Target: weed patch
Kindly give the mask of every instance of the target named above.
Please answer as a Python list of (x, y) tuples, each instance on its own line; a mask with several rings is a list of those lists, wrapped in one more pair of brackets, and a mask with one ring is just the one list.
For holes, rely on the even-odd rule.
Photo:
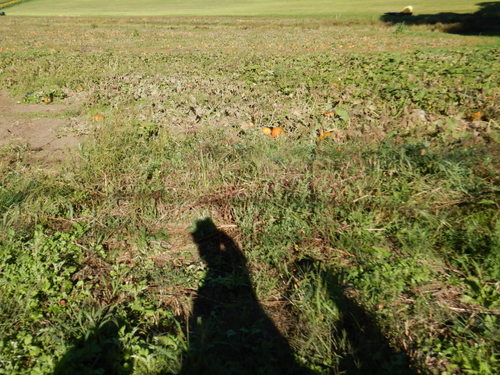
[[(247, 30), (236, 20), (187, 20), (166, 25), (164, 20), (143, 24), (120, 19), (77, 24), (58, 21), (71, 38), (48, 37), (33, 45), (19, 30), (50, 31), (52, 25), (26, 18), (10, 31), (0, 56), (0, 83), (21, 101), (31, 102), (49, 94), (55, 103), (79, 102), (79, 111), (66, 114), (80, 120), (87, 136), (75, 155), (51, 173), (30, 160), (30, 147), (8, 145), (0, 147), (0, 237), (1, 309), (0, 374), (91, 372), (127, 374), (182, 373), (208, 368), (214, 373), (243, 365), (229, 353), (262, 353), (256, 363), (272, 372), (290, 362), (298, 373), (460, 374), (497, 374), (498, 276), (498, 86), (498, 49), (493, 39), (444, 35), (403, 28), (398, 32), (382, 27), (366, 34), (363, 25), (333, 25), (316, 20), (309, 28), (292, 20), (278, 20), (270, 26), (251, 19)], [(274, 349), (258, 338), (270, 334), (280, 348), (281, 361), (264, 360)], [(216, 353), (231, 344), (222, 362), (208, 362), (199, 353)], [(262, 128), (282, 128), (279, 138), (262, 134)], [(261, 324), (249, 328), (252, 313)], [(240, 302), (249, 307), (244, 315), (237, 307)], [(215, 258), (206, 255), (212, 247), (218, 252)], [(111, 42), (109, 50), (101, 45), (103, 40)], [(383, 43), (373, 50), (373, 40)], [(346, 47), (358, 43), (354, 52)], [(244, 364), (244, 371), (257, 371)]]

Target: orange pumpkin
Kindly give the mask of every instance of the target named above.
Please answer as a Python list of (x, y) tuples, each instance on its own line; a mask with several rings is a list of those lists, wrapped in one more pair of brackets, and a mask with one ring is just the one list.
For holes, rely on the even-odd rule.
[(103, 121), (104, 120), (104, 116), (101, 114), (94, 114), (92, 117), (93, 120), (97, 122)]
[(471, 114), (470, 119), (472, 121), (476, 120), (477, 121), (482, 119), (482, 113), (480, 112), (475, 112)]
[(271, 130), (271, 136), (275, 138), (284, 133), (283, 129), (279, 127), (276, 127)]
[(326, 137), (329, 137), (333, 135), (333, 132), (329, 131), (325, 131), (327, 132), (323, 132), (318, 135), (318, 140), (320, 140)]

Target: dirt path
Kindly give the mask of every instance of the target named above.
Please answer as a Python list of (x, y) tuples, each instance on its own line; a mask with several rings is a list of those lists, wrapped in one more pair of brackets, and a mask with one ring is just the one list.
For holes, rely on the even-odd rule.
[(62, 104), (18, 104), (5, 93), (0, 91), (0, 147), (10, 144), (27, 145), (33, 159), (45, 163), (51, 164), (61, 161), (69, 155), (70, 150), (76, 148), (82, 138), (63, 130), (69, 121), (67, 119), (57, 118), (59, 114), (68, 107)]

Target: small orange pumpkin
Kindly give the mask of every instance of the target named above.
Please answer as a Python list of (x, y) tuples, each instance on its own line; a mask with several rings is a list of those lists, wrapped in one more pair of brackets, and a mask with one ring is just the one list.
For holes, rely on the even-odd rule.
[(323, 132), (318, 135), (318, 140), (320, 140), (326, 137), (329, 137), (333, 135), (333, 132), (329, 131), (325, 131), (327, 132)]
[(271, 135), (272, 133), (272, 131), (273, 129), (269, 127), (265, 127), (263, 128), (262, 129), (262, 133), (266, 135)]
[(275, 138), (284, 133), (283, 129), (280, 127), (276, 127), (271, 130), (271, 136)]
[(482, 119), (482, 113), (478, 111), (479, 112), (475, 112), (471, 114), (470, 119), (472, 121), (476, 120), (477, 121)]
[(93, 120), (97, 122), (103, 121), (104, 120), (104, 116), (101, 114), (94, 114), (92, 117)]

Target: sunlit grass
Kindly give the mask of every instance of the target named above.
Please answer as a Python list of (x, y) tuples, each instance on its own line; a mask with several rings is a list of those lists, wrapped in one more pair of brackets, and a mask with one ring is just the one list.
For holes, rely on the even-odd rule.
[[(96, 0), (32, 0), (10, 8), (8, 13), (14, 15), (61, 15), (84, 16), (150, 16), (154, 15), (183, 16), (309, 16), (334, 17), (371, 17), (375, 18), (388, 11), (398, 11), (408, 4), (397, 0), (385, 1), (343, 0), (290, 0), (285, 2), (276, 0), (190, 0), (186, 1), (174, 0), (161, 1), (157, 0), (136, 1), (124, 0), (115, 0), (103, 2)], [(418, 0), (411, 2), (417, 13), (458, 12), (470, 12), (476, 9), (476, 1), (466, 0), (449, 0), (437, 2), (430, 0)]]

